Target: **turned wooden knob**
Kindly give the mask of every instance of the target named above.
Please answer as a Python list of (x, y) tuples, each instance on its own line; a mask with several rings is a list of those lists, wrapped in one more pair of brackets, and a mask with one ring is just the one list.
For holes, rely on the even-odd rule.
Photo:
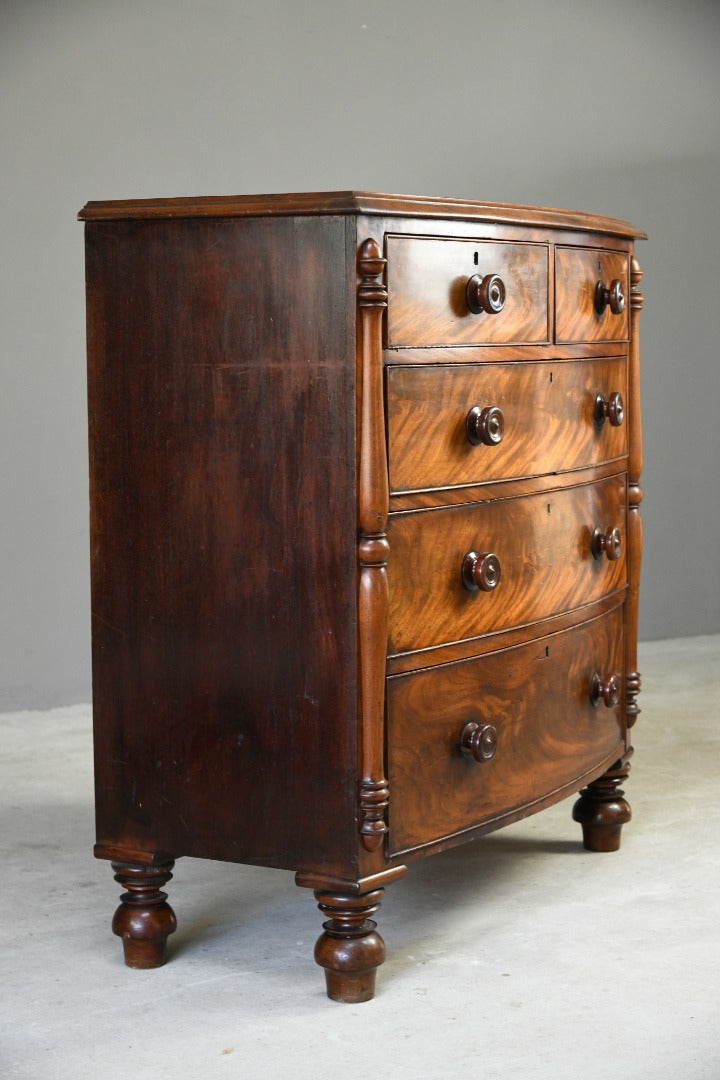
[(467, 304), (471, 313), (478, 314), (484, 312), (490, 314), (497, 314), (503, 309), (506, 297), (505, 284), (498, 275), (492, 274), (483, 277), (474, 274), (468, 281), (466, 287), (466, 294)]
[(607, 399), (601, 394), (597, 394), (595, 401), (594, 412), (594, 418), (597, 425), (601, 426), (607, 418), (613, 427), (618, 427), (622, 425), (624, 421), (624, 404), (621, 392), (614, 392)]
[(619, 680), (618, 676), (614, 674), (610, 675), (605, 682), (597, 671), (592, 677), (590, 689), (590, 702), (595, 707), (599, 706), (601, 700), (607, 708), (613, 708), (617, 705), (619, 698)]
[(504, 413), (498, 406), (488, 406), (483, 408), (475, 405), (468, 413), (466, 419), (466, 431), (468, 441), (473, 445), (484, 444), (488, 446), (498, 445), (503, 440), (505, 425)]
[(493, 591), (499, 583), (501, 576), (501, 565), (498, 556), (492, 552), (480, 553), (472, 551), (464, 556), (462, 567), (462, 579), (464, 587), (472, 592), (479, 591)]
[(604, 554), (609, 561), (615, 561), (620, 558), (622, 551), (622, 540), (620, 530), (616, 528), (611, 528), (604, 532), (600, 528), (596, 528), (593, 532), (591, 540), (591, 553), (596, 560), (600, 559)]
[(460, 738), (460, 747), (462, 754), (478, 763), (483, 763), (491, 760), (495, 755), (497, 747), (497, 729), (489, 723), (484, 725), (469, 721), (462, 730)]
[(596, 283), (594, 302), (595, 309), (598, 315), (603, 315), (608, 304), (612, 313), (618, 315), (622, 313), (625, 307), (625, 296), (623, 284), (620, 279), (614, 279), (611, 283), (609, 289), (601, 280)]

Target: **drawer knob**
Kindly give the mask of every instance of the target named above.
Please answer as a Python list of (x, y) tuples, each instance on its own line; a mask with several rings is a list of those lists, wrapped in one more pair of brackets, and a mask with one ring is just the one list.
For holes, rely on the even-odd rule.
[(619, 559), (622, 552), (622, 540), (620, 530), (616, 528), (611, 528), (604, 532), (601, 528), (596, 528), (593, 532), (591, 539), (591, 552), (594, 559), (599, 560), (604, 554), (609, 561), (615, 561)]
[(601, 675), (597, 672), (592, 676), (590, 690), (590, 702), (594, 707), (598, 707), (601, 701), (608, 708), (613, 708), (617, 705), (619, 698), (619, 680), (618, 676), (614, 674), (610, 675), (606, 681), (603, 681)]
[(598, 315), (603, 315), (608, 304), (612, 313), (618, 315), (624, 311), (625, 305), (625, 294), (623, 284), (620, 279), (614, 279), (611, 283), (609, 289), (601, 280), (596, 283), (594, 302), (595, 309)]
[(497, 747), (497, 732), (495, 727), (490, 724), (483, 725), (473, 722), (468, 722), (462, 730), (460, 740), (460, 748), (463, 755), (481, 764), (491, 760), (495, 755)]
[(501, 565), (498, 556), (492, 552), (480, 553), (472, 551), (464, 556), (462, 567), (462, 579), (464, 587), (472, 592), (479, 591), (489, 592), (495, 589), (499, 583), (501, 576)]
[(492, 274), (483, 277), (474, 274), (468, 281), (466, 287), (466, 297), (469, 310), (474, 314), (485, 312), (489, 314), (497, 314), (503, 309), (506, 297), (505, 284), (498, 275)]
[(475, 405), (468, 413), (466, 419), (466, 432), (468, 441), (473, 445), (484, 444), (488, 446), (494, 446), (499, 444), (503, 438), (505, 427), (505, 419), (502, 410), (496, 406), (488, 406), (483, 408)]
[(601, 393), (596, 396), (594, 410), (594, 419), (596, 424), (601, 427), (607, 418), (613, 427), (618, 427), (622, 425), (624, 421), (624, 404), (621, 392), (614, 392), (606, 400)]

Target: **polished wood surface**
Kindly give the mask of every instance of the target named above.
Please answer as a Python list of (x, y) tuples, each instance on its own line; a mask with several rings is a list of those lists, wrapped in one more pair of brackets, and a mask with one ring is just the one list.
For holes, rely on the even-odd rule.
[(161, 890), (172, 877), (173, 861), (151, 866), (118, 862), (112, 863), (116, 881), (126, 890), (121, 897), (121, 902), (112, 920), (112, 931), (122, 939), (125, 964), (133, 968), (155, 968), (165, 963), (167, 939), (177, 928), (176, 916), (167, 901), (167, 894)]
[(123, 893), (113, 924), (130, 967), (158, 967), (177, 922), (164, 890), (180, 855), (289, 868), (300, 886), (314, 891), (325, 921), (314, 953), (334, 1000), (357, 1003), (371, 998), (385, 949), (374, 920), (385, 888), (404, 874), (410, 861), (517, 820), (583, 788), (574, 812), (590, 850), (614, 850), (630, 811), (623, 794), (640, 683), (636, 647), (641, 531), (638, 323), (642, 297), (632, 241), (643, 234), (623, 221), (567, 211), (353, 191), (228, 198), (135, 200), (88, 204), (80, 214), (86, 224), (97, 857), (110, 860)]
[[(207, 856), (295, 868), (310, 861), (336, 871), (354, 866), (357, 808), (347, 804), (346, 791), (357, 782), (357, 733), (344, 719), (355, 710), (357, 694), (355, 435), (354, 313), (347, 303), (356, 267), (345, 273), (346, 221), (336, 218), (225, 223), (219, 221), (95, 223), (87, 226), (87, 249), (94, 697), (98, 842), (105, 847)], [(277, 762), (303, 761), (303, 768), (277, 769)], [(333, 581), (333, 589), (319, 589), (320, 577)], [(334, 747), (331, 759), (319, 749), (326, 742)]]
[[(501, 244), (469, 240), (458, 241), (390, 236), (387, 241), (388, 261), (388, 347), (495, 343), (500, 342), (543, 342), (548, 340), (548, 249), (545, 245)], [(468, 307), (467, 288), (472, 275), (498, 275), (504, 283), (505, 299), (500, 311), (475, 314)]]
[(387, 306), (387, 291), (380, 280), (386, 265), (376, 241), (369, 239), (360, 248), (358, 300), (361, 318), (360, 355), (360, 378), (363, 389), (360, 423), (358, 482), (359, 569), (358, 618), (360, 694), (360, 785), (359, 808), (362, 842), (368, 852), (378, 851), (387, 831), (385, 816), (389, 794), (384, 772), (384, 702), (386, 645), (388, 630), (389, 589), (386, 568), (388, 549), (386, 532), (389, 501), (381, 339), (383, 314)]
[[(627, 454), (627, 430), (625, 426), (597, 425), (594, 414), (596, 395), (627, 392), (626, 361), (620, 357), (565, 363), (539, 362), (521, 364), (422, 366), (391, 365), (387, 371), (387, 401), (390, 485), (393, 492), (467, 484), (571, 470), (620, 458)], [(502, 437), (494, 444), (469, 442), (466, 417), (473, 408), (497, 408), (503, 413)]]
[(616, 313), (608, 303), (601, 315), (596, 306), (596, 290), (599, 282), (609, 288), (615, 280), (621, 283), (624, 296), (629, 297), (629, 268), (627, 256), (609, 251), (560, 246), (555, 249), (556, 333), (557, 342), (587, 342), (628, 339), (628, 302), (624, 303), (620, 312)]
[(379, 215), (384, 217), (441, 218), (446, 221), (477, 220), (491, 224), (517, 225), (577, 230), (587, 233), (607, 234), (612, 237), (633, 237), (646, 238), (646, 234), (623, 220), (571, 210), (443, 198), (349, 191), (229, 196), (189, 197), (94, 201), (88, 202), (78, 215), (80, 220), (165, 219), (175, 217), (211, 217), (350, 214)]
[[(617, 528), (625, 535), (627, 489), (624, 474), (600, 483), (530, 496), (392, 516), (389, 527), (390, 552), (387, 569), (393, 584), (390, 603), (389, 650), (392, 654), (482, 635), (537, 620), (596, 600), (625, 584), (625, 552), (616, 560), (595, 560), (591, 548), (594, 528)], [(472, 593), (463, 585), (462, 569), (465, 556), (471, 551), (496, 553), (503, 571), (497, 589)]]
[[(478, 659), (389, 680), (388, 774), (391, 790), (390, 839), (393, 852), (401, 852), (490, 819), (495, 819), (564, 785), (613, 751), (623, 749), (623, 706), (595, 709), (590, 699), (592, 678), (598, 668), (621, 673), (623, 665), (622, 613), (617, 611), (576, 629)], [(466, 723), (471, 722), (495, 727), (497, 748), (487, 761), (470, 760), (462, 751), (461, 740)]]
[(628, 534), (628, 595), (626, 621), (627, 631), (626, 656), (626, 720), (629, 728), (633, 726), (640, 711), (637, 700), (641, 687), (641, 676), (637, 668), (637, 646), (640, 578), (643, 542), (643, 529), (640, 511), (643, 495), (640, 483), (643, 460), (640, 381), (640, 315), (645, 302), (641, 287), (643, 272), (637, 259), (631, 259), (631, 287), (630, 300), (632, 335), (630, 344), (628, 397), (631, 413), (628, 472), (629, 478)]

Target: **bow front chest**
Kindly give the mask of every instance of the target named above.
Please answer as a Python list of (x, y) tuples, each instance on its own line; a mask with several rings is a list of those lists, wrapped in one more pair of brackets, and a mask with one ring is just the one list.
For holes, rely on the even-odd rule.
[(182, 855), (291, 869), (315, 894), (326, 921), (315, 952), (332, 998), (357, 1002), (370, 998), (385, 949), (374, 919), (385, 889), (414, 859), (478, 837), (579, 791), (573, 812), (590, 850), (615, 850), (631, 813), (620, 789), (627, 776), (639, 686), (636, 647), (641, 541), (639, 358), (640, 269), (633, 253), (638, 231), (622, 221), (558, 210), (347, 192), (299, 195), (90, 203), (85, 207), (90, 431), (93, 666), (98, 857), (108, 859), (124, 892), (113, 922), (131, 967), (158, 966), (176, 920), (163, 889)]

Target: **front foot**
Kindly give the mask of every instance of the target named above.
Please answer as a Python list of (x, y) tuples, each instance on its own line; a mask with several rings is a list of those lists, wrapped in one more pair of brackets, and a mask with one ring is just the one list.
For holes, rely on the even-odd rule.
[(604, 774), (581, 790), (579, 800), (574, 804), (572, 816), (582, 827), (584, 848), (594, 852), (609, 852), (618, 850), (620, 846), (622, 826), (631, 820), (631, 809), (620, 786), (627, 778), (630, 768), (629, 762), (620, 760)]
[(371, 917), (380, 905), (385, 890), (378, 889), (363, 895), (343, 895), (321, 891), (314, 892), (321, 911), (331, 917), (323, 925), (324, 931), (316, 944), (315, 961), (325, 969), (328, 998), (347, 1003), (357, 1003), (369, 1000), (374, 996), (376, 969), (383, 962), (385, 953), (384, 941), (376, 931), (376, 924)]
[(174, 860), (155, 866), (150, 866), (117, 862), (112, 862), (116, 881), (126, 889), (112, 922), (113, 932), (122, 938), (125, 963), (128, 967), (142, 969), (159, 967), (165, 963), (167, 937), (176, 930), (176, 916), (167, 901), (167, 894), (160, 890), (171, 879)]

